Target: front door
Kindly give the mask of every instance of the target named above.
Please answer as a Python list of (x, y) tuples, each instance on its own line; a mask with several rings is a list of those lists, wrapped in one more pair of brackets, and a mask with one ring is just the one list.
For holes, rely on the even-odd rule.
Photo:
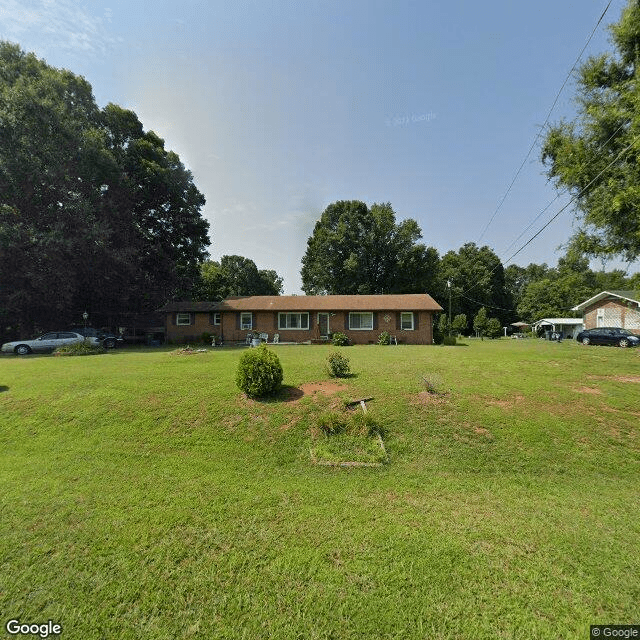
[(328, 337), (329, 331), (329, 313), (318, 313), (318, 323), (320, 336), (324, 338)]

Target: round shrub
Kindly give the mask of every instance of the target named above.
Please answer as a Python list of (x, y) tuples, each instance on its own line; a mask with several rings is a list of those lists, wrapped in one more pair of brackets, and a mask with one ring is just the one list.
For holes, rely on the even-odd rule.
[(334, 346), (347, 346), (349, 343), (349, 338), (343, 333), (337, 332), (333, 334), (332, 342)]
[(274, 394), (279, 389), (283, 379), (283, 370), (278, 357), (274, 352), (269, 350), (264, 344), (245, 352), (240, 359), (236, 374), (236, 385), (249, 397), (261, 397)]
[(378, 340), (378, 344), (381, 345), (390, 345), (390, 334), (386, 331), (384, 331), (379, 335)]
[(327, 361), (327, 372), (332, 377), (346, 377), (350, 375), (350, 369), (349, 358), (341, 353), (336, 351), (329, 354)]

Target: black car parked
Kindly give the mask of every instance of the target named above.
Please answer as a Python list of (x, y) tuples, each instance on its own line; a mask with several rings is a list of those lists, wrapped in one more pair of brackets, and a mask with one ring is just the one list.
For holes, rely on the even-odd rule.
[(72, 329), (72, 331), (76, 332), (86, 337), (96, 337), (106, 349), (111, 349), (123, 344), (124, 341), (122, 337), (109, 332), (100, 331), (92, 327), (77, 327)]
[(593, 344), (596, 345), (616, 345), (622, 347), (636, 346), (640, 345), (640, 337), (625, 329), (610, 327), (601, 327), (582, 331), (576, 335), (577, 341), (585, 345)]

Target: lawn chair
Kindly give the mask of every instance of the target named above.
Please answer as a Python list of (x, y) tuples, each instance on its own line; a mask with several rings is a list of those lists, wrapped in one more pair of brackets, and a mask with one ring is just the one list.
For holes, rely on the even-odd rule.
[(273, 344), (278, 344), (279, 342), (279, 334), (277, 333), (275, 333), (273, 337)]
[(251, 342), (253, 338), (253, 334), (250, 332), (249, 332), (246, 337), (245, 342), (247, 345), (251, 345)]
[(390, 336), (389, 341), (390, 339), (389, 345), (393, 344), (397, 346), (398, 343), (397, 338), (396, 336)]
[(259, 336), (262, 342), (268, 342), (268, 333), (260, 333)]

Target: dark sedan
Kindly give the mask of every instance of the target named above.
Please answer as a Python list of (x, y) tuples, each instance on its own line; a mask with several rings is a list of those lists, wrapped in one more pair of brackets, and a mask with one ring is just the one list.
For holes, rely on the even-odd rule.
[(622, 347), (636, 346), (640, 345), (640, 337), (625, 329), (610, 327), (601, 327), (599, 328), (589, 329), (578, 333), (576, 337), (577, 341), (585, 345), (593, 344), (594, 345), (616, 345)]
[(124, 341), (122, 337), (105, 331), (99, 331), (92, 327), (75, 327), (71, 330), (84, 336), (97, 339), (107, 349), (111, 349), (123, 344)]

